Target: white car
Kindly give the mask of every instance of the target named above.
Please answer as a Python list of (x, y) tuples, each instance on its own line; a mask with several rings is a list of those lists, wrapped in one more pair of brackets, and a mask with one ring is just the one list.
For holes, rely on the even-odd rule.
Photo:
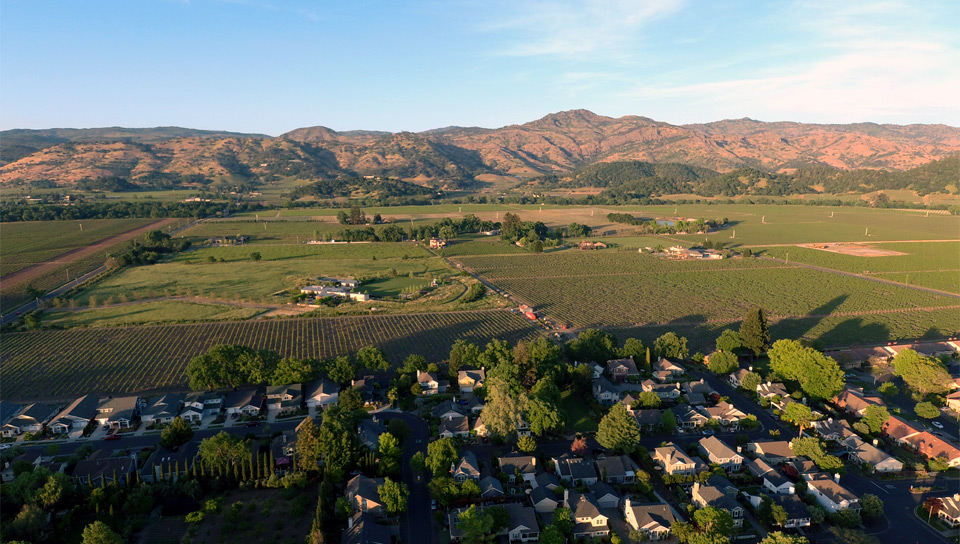
[(936, 421), (932, 421), (931, 424), (935, 427), (939, 429), (943, 429), (944, 428), (942, 424), (940, 422)]
[(5, 444), (0, 444), (0, 450), (11, 448), (14, 445), (11, 443), (3, 443)]

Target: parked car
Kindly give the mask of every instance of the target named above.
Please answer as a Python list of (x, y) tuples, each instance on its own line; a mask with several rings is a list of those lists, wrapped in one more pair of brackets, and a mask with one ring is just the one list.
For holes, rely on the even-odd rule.
[(250, 421), (245, 424), (246, 427), (258, 427), (260, 424), (260, 422), (258, 421)]
[(0, 444), (0, 450), (11, 448), (14, 445), (11, 443), (7, 443), (3, 444)]
[(437, 508), (437, 503), (436, 499), (432, 499), (434, 500), (431, 500), (431, 510), (436, 510)]
[(684, 433), (684, 429), (680, 426), (676, 426), (676, 432), (681, 434)]
[(121, 439), (121, 435), (118, 433), (114, 433), (116, 434), (110, 434), (105, 437), (104, 440), (108, 441), (117, 440)]
[(703, 435), (706, 436), (712, 436), (714, 433), (714, 431), (710, 429), (707, 429), (703, 431)]
[(942, 424), (940, 422), (936, 421), (932, 421), (931, 424), (935, 427), (939, 429), (943, 429), (944, 428)]

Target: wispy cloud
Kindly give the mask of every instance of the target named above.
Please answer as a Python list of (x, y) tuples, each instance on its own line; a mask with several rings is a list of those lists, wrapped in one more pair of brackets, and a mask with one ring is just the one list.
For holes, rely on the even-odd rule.
[(819, 2), (797, 2), (780, 16), (806, 35), (806, 54), (786, 56), (776, 65), (765, 64), (753, 70), (744, 67), (730, 70), (734, 77), (690, 82), (664, 74), (653, 83), (640, 84), (623, 94), (632, 101), (684, 100), (690, 106), (687, 111), (699, 117), (748, 115), (766, 120), (828, 120), (838, 122), (881, 120), (893, 122), (940, 122), (956, 124), (960, 121), (956, 98), (960, 83), (960, 52), (955, 39), (936, 31), (936, 25), (923, 24), (915, 8), (897, 2), (836, 4)]
[(492, 54), (500, 56), (519, 57), (547, 56), (578, 59), (600, 54), (616, 57), (629, 55), (629, 49), (622, 46), (636, 40), (638, 31), (647, 23), (677, 12), (684, 6), (686, 0), (540, 0), (529, 2), (492, 2), (477, 27), (480, 32), (499, 35), (500, 46), (493, 49)]

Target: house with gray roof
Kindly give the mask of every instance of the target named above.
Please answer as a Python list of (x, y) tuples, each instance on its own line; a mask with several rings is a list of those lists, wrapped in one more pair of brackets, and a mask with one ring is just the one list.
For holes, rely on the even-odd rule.
[(341, 539), (341, 544), (392, 544), (393, 538), (391, 527), (376, 523), (376, 519), (373, 515), (362, 512), (357, 512), (348, 519), (348, 527), (342, 532)]
[[(499, 458), (500, 470), (507, 475), (517, 483), (521, 480), (526, 481), (532, 486), (534, 485), (537, 469), (536, 465), (537, 461), (535, 457), (527, 455), (515, 454), (509, 454)], [(519, 474), (519, 478), (515, 477)]]
[(564, 505), (571, 510), (575, 524), (573, 531), (574, 539), (605, 537), (609, 532), (608, 517), (600, 512), (600, 507), (591, 493), (583, 494), (567, 489), (564, 493)]
[(709, 462), (718, 464), (728, 471), (739, 471), (743, 462), (743, 456), (733, 450), (722, 441), (714, 436), (708, 436), (698, 441), (700, 451)]
[(566, 453), (553, 459), (555, 471), (558, 477), (562, 480), (566, 480), (577, 486), (582, 485), (591, 485), (597, 482), (598, 476), (593, 463), (582, 458), (576, 457)]
[(440, 420), (438, 431), (441, 438), (451, 437), (449, 438), (457, 437), (464, 438), (469, 436), (470, 428), (469, 421), (467, 417), (463, 415), (452, 417), (447, 417)]
[(432, 418), (442, 419), (450, 417), (459, 417), (466, 416), (468, 411), (467, 408), (462, 405), (451, 400), (445, 400), (434, 407), (431, 411)]
[(709, 420), (707, 416), (697, 410), (693, 406), (686, 404), (680, 404), (671, 408), (678, 425), (685, 430), (695, 429), (706, 425)]
[(638, 378), (640, 374), (638, 370), (635, 362), (632, 356), (626, 358), (607, 360), (606, 369), (612, 379), (619, 382), (623, 382), (630, 378)]
[(647, 540), (664, 540), (670, 536), (671, 528), (676, 519), (670, 506), (663, 503), (647, 503), (635, 502), (628, 498), (624, 502), (625, 521), (635, 530), (646, 536)]
[(642, 433), (643, 432), (653, 432), (657, 430), (662, 423), (663, 410), (657, 409), (642, 409), (638, 410), (634, 410), (633, 415)]
[(378, 489), (384, 482), (384, 478), (370, 478), (361, 474), (354, 477), (347, 482), (345, 493), (346, 497), (356, 511), (361, 512), (366, 512), (374, 515), (381, 516), (385, 514), (386, 510), (384, 504), (380, 498)]
[(677, 474), (690, 475), (696, 474), (699, 464), (690, 457), (674, 443), (670, 442), (661, 447), (656, 448), (653, 458), (663, 469), (666, 474), (673, 475)]
[(146, 406), (140, 413), (140, 418), (143, 423), (156, 423), (169, 424), (176, 418), (180, 411), (181, 406), (185, 397), (184, 393), (167, 393), (159, 396), (148, 402)]
[(642, 382), (641, 385), (643, 391), (654, 392), (662, 399), (676, 399), (680, 397), (680, 388), (678, 384), (674, 383), (657, 383), (649, 379)]
[(904, 466), (903, 462), (879, 449), (876, 444), (867, 443), (860, 439), (858, 435), (853, 435), (842, 442), (842, 444), (847, 450), (848, 458), (854, 461), (870, 465), (877, 472), (898, 472), (902, 471)]
[(55, 416), (52, 422), (48, 427), (50, 431), (56, 434), (65, 434), (75, 430), (82, 430), (94, 420), (97, 414), (97, 408), (99, 405), (99, 400), (96, 396), (86, 395), (75, 400)]
[(462, 454), (460, 461), (454, 467), (452, 471), (452, 477), (457, 483), (461, 483), (467, 479), (471, 479), (478, 482), (480, 478), (480, 468), (475, 454), (469, 450), (465, 450)]
[(823, 473), (804, 474), (808, 488), (808, 492), (814, 496), (819, 504), (832, 514), (846, 509), (860, 510), (859, 497), (839, 483), (839, 475), (832, 478), (828, 475)]
[(789, 395), (785, 387), (782, 383), (768, 381), (757, 385), (757, 392), (759, 398), (770, 398), (776, 396), (783, 398)]
[(601, 456), (596, 461), (597, 470), (603, 480), (609, 483), (620, 484), (631, 484), (635, 482), (636, 476), (636, 471), (639, 469), (633, 461), (627, 455), (612, 456)]
[(481, 492), (481, 497), (485, 499), (492, 499), (499, 498), (504, 496), (504, 491), (500, 480), (492, 476), (488, 476), (481, 478), (479, 484)]
[(544, 471), (538, 474), (535, 479), (536, 487), (544, 487), (549, 490), (553, 491), (561, 487), (560, 479), (553, 473), (547, 472)]
[(562, 504), (562, 498), (550, 490), (544, 487), (538, 487), (530, 491), (529, 495), (532, 506), (537, 513), (551, 513)]
[(301, 384), (287, 384), (289, 385), (267, 386), (264, 396), (267, 410), (279, 412), (281, 415), (294, 413), (301, 409), (303, 405), (303, 389)]
[(96, 419), (98, 424), (115, 429), (128, 428), (132, 426), (134, 419), (138, 414), (141, 399), (137, 396), (128, 396), (126, 397), (110, 397), (100, 400), (96, 409), (97, 413)]
[(600, 403), (607, 405), (617, 402), (620, 398), (620, 392), (606, 377), (602, 376), (593, 381), (592, 389), (594, 398)]
[(822, 440), (840, 442), (850, 437), (856, 435), (847, 421), (842, 419), (837, 419), (829, 418), (825, 420), (819, 420), (812, 422), (812, 428)]
[(238, 414), (246, 416), (259, 416), (264, 404), (264, 393), (263, 388), (258, 387), (256, 388), (248, 388), (230, 392), (225, 398), (223, 402), (224, 409), (227, 414)]
[(765, 488), (776, 494), (790, 494), (795, 493), (795, 488), (794, 484), (768, 464), (761, 457), (756, 459), (746, 461), (745, 465), (750, 473), (759, 478), (760, 478)]
[(7, 420), (2, 429), (2, 436), (7, 437), (13, 437), (26, 432), (36, 433), (42, 431), (44, 427), (58, 412), (57, 407), (38, 403), (34, 403), (23, 407), (21, 411)]
[(78, 484), (86, 484), (98, 487), (103, 483), (113, 483), (115, 477), (119, 486), (125, 486), (137, 469), (137, 458), (133, 457), (113, 457), (91, 458), (77, 462), (71, 474), (73, 481)]
[(360, 422), (358, 426), (358, 434), (363, 444), (368, 448), (374, 450), (379, 447), (379, 438), (382, 433), (388, 432), (386, 428), (376, 415), (370, 419), (365, 419)]
[(711, 507), (726, 511), (733, 517), (734, 527), (742, 527), (745, 509), (736, 502), (736, 488), (731, 486), (722, 486), (711, 483), (703, 484), (699, 482), (695, 482), (691, 491), (691, 495), (693, 502), (701, 508)]
[(621, 497), (612, 486), (602, 481), (598, 481), (598, 482), (589, 487), (590, 491), (596, 499), (596, 503), (602, 508), (614, 509), (619, 508)]
[(305, 384), (304, 391), (305, 405), (309, 408), (325, 408), (338, 402), (340, 388), (338, 384), (327, 378), (320, 378)]
[(798, 457), (793, 452), (788, 441), (759, 440), (747, 443), (746, 447), (746, 451), (752, 453), (770, 463), (780, 464)]

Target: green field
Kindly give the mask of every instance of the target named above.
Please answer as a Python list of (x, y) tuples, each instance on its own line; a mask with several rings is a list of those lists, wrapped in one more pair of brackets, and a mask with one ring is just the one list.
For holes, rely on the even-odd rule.
[[(354, 243), (323, 245), (258, 245), (202, 248), (186, 252), (172, 261), (144, 267), (133, 267), (122, 271), (79, 293), (76, 298), (82, 305), (93, 295), (100, 303), (112, 296), (116, 301), (121, 295), (134, 299), (183, 294), (203, 295), (224, 300), (261, 300), (314, 283), (318, 276), (351, 277), (388, 276), (393, 271), (399, 276), (409, 277), (411, 271), (420, 283), (429, 283), (430, 278), (449, 273), (449, 269), (441, 259), (432, 256), (422, 248), (411, 243)], [(249, 255), (255, 251), (261, 253), (262, 261), (254, 262)], [(227, 261), (210, 263), (211, 257)], [(273, 297), (270, 302), (286, 301)]]
[(590, 412), (585, 402), (573, 395), (573, 391), (567, 390), (561, 393), (560, 409), (565, 413), (567, 420), (567, 429), (580, 433), (596, 432), (598, 427), (598, 420)]
[(205, 304), (176, 300), (162, 300), (83, 310), (55, 310), (47, 312), (44, 316), (44, 324), (59, 327), (79, 327), (94, 326), (98, 327), (121, 326), (169, 322), (188, 319), (194, 321), (242, 320), (261, 313), (262, 309), (240, 307), (216, 304)]
[(28, 266), (48, 260), (67, 252), (90, 244), (111, 236), (125, 232), (153, 222), (155, 219), (92, 219), (77, 221), (40, 221), (0, 223), (0, 237), (3, 257), (0, 261), (0, 276), (4, 276)]
[(507, 243), (500, 240), (499, 236), (494, 236), (472, 235), (449, 241), (449, 245), (438, 252), (445, 257), (473, 255), (518, 254), (529, 252), (524, 249), (512, 244)]
[[(833, 273), (758, 259), (731, 259), (715, 261), (673, 261), (634, 252), (584, 252), (569, 250), (560, 253), (536, 255), (457, 257), (456, 261), (491, 281), (526, 303), (563, 323), (576, 327), (631, 326), (685, 328), (737, 322), (751, 306), (761, 306), (774, 321), (807, 319), (821, 321), (828, 316), (860, 320), (863, 328), (875, 323), (886, 328), (885, 335), (873, 334), (878, 339), (915, 337), (931, 329), (960, 331), (960, 298), (933, 294)], [(844, 335), (820, 328), (797, 335), (814, 334), (816, 338), (823, 336), (834, 342), (845, 335), (847, 342), (861, 342), (853, 332)]]
[(191, 358), (218, 344), (237, 344), (276, 351), (282, 355), (306, 358), (329, 357), (351, 353), (366, 345), (377, 345), (392, 363), (397, 364), (411, 353), (421, 354), (430, 362), (439, 362), (447, 358), (453, 342), (460, 338), (482, 345), (495, 338), (512, 342), (536, 337), (538, 330), (531, 322), (508, 311), (495, 310), (411, 315), (264, 320), (213, 323), (104, 328), (78, 328), (60, 331), (39, 331), (4, 334), (0, 339), (0, 372), (4, 379), (4, 400), (16, 401), (72, 399), (85, 394), (141, 394), (160, 390), (187, 389), (186, 366)]
[(960, 294), (960, 242), (924, 242), (922, 243), (894, 243), (870, 244), (869, 248), (901, 252), (907, 255), (868, 257), (846, 255), (817, 249), (798, 247), (774, 247), (763, 249), (763, 255), (839, 270), (907, 283)]

